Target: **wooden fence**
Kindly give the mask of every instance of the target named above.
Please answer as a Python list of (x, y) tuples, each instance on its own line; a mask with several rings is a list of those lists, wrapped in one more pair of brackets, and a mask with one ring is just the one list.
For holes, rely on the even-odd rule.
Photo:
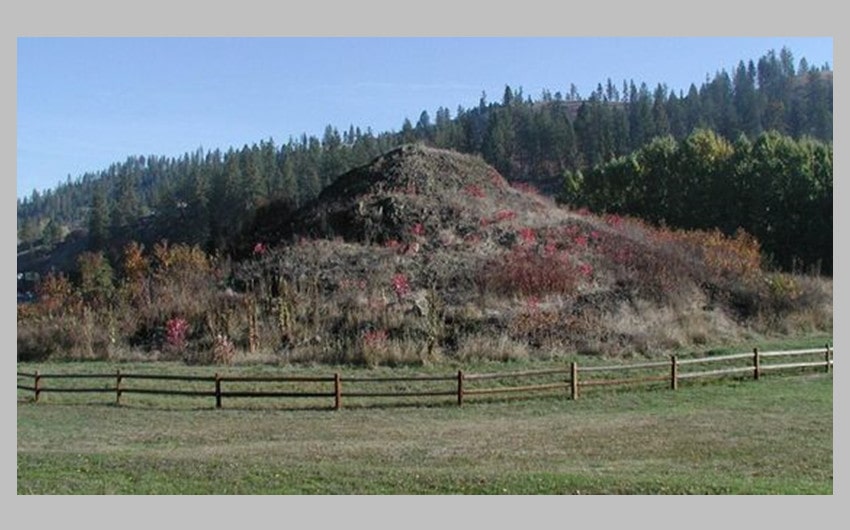
[[(504, 394), (522, 394), (557, 391), (574, 400), (579, 399), (580, 389), (593, 387), (656, 384), (676, 390), (681, 382), (689, 379), (735, 376), (758, 380), (764, 373), (785, 370), (821, 369), (829, 373), (833, 365), (833, 350), (828, 344), (822, 349), (807, 349), (761, 352), (756, 348), (750, 353), (682, 359), (674, 355), (665, 361), (599, 366), (579, 366), (576, 361), (563, 368), (489, 373), (465, 373), (461, 370), (449, 375), (373, 376), (343, 376), (338, 373), (328, 376), (233, 376), (217, 374), (210, 376), (145, 374), (121, 372), (99, 374), (18, 372), (18, 390), (33, 392), (33, 401), (38, 402), (44, 393), (101, 393), (114, 395), (116, 404), (121, 404), (124, 394), (141, 394), (214, 398), (216, 408), (222, 408), (223, 398), (275, 398), (279, 399), (320, 398), (332, 401), (332, 409), (339, 410), (343, 405), (343, 399), (433, 397), (451, 398), (460, 407), (468, 397)], [(170, 388), (142, 386), (141, 381), (176, 382), (183, 384), (182, 388)], [(99, 386), (85, 386), (87, 380), (107, 380)], [(60, 381), (84, 381), (67, 387)], [(776, 362), (783, 358), (795, 358), (793, 362)], [(402, 385), (403, 389), (386, 388), (391, 384)], [(22, 380), (33, 380), (31, 385), (21, 384)], [(244, 388), (245, 383), (253, 383), (254, 387)]]

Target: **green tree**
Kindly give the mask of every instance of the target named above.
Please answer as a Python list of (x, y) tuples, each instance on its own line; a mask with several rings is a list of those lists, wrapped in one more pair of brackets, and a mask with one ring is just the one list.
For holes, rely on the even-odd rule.
[(104, 249), (107, 245), (110, 239), (110, 204), (105, 186), (102, 182), (94, 188), (91, 201), (88, 224), (88, 248), (92, 251), (98, 251)]
[(50, 219), (43, 230), (43, 237), (44, 241), (47, 245), (52, 246), (62, 241), (65, 231), (61, 224), (54, 219)]
[(670, 135), (671, 129), (667, 109), (667, 91), (666, 86), (659, 84), (656, 88), (653, 97), (652, 113), (654, 125), (653, 132), (653, 137)]
[(636, 204), (633, 210), (635, 214), (657, 223), (669, 221), (671, 213), (671, 188), (674, 184), (678, 161), (678, 145), (672, 136), (668, 135), (661, 137), (657, 137), (636, 153), (636, 167), (641, 169), (633, 200)]
[(298, 183), (295, 172), (295, 165), (293, 160), (294, 156), (289, 149), (283, 149), (280, 158), (280, 174), (281, 176), (279, 189), (276, 189), (273, 196), (297, 205), (300, 197)]
[(413, 143), (416, 139), (415, 131), (411, 122), (408, 118), (405, 118), (402, 125), (401, 132), (401, 141), (404, 143)]
[(35, 244), (42, 236), (42, 231), (40, 219), (34, 217), (30, 217), (24, 219), (18, 230), (18, 237), (19, 243), (27, 245), (31, 250)]
[(342, 140), (337, 129), (328, 125), (325, 129), (322, 141), (321, 167), (320, 169), (322, 182), (329, 183), (333, 181), (348, 169), (348, 164), (346, 158), (346, 153), (342, 146)]
[(653, 123), (651, 95), (645, 83), (641, 83), (639, 91), (633, 81), (630, 85), (628, 108), (629, 116), (629, 129), (632, 143), (631, 148), (636, 149), (648, 142), (652, 138), (655, 128)]
[(118, 228), (127, 226), (136, 220), (141, 215), (141, 206), (137, 191), (137, 185), (140, 170), (138, 158), (130, 158), (124, 165), (116, 169), (116, 196), (111, 214), (111, 220), (113, 227)]
[(110, 302), (114, 293), (114, 286), (113, 269), (102, 252), (84, 252), (77, 258), (80, 280), (80, 292), (85, 302), (92, 307), (102, 307)]
[(718, 226), (722, 223), (730, 199), (734, 197), (735, 181), (730, 178), (733, 150), (731, 144), (720, 135), (709, 129), (698, 129), (681, 141), (678, 151), (678, 159), (674, 182), (670, 189), (670, 221), (683, 228), (698, 228)]
[(734, 94), (733, 98), (735, 110), (739, 119), (740, 130), (750, 138), (755, 138), (761, 131), (761, 121), (759, 105), (755, 83), (755, 69), (751, 60), (748, 68), (743, 61), (740, 61), (735, 72), (734, 83)]
[(423, 110), (416, 124), (415, 131), (417, 138), (422, 141), (429, 143), (433, 142), (433, 128), (428, 110)]
[(249, 215), (253, 213), (255, 209), (261, 205), (268, 196), (266, 176), (263, 172), (263, 162), (260, 148), (255, 143), (252, 147), (244, 146), (239, 156), (241, 183), (238, 179), (238, 199), (237, 204), (244, 214)]
[(511, 114), (506, 110), (501, 109), (492, 114), (482, 147), (482, 156), (490, 163), (503, 175), (510, 178), (515, 147), (516, 135)]

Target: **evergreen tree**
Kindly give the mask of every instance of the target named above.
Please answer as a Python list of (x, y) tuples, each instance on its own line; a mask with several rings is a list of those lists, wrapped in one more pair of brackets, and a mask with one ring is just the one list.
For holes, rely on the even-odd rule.
[(261, 155), (261, 170), (264, 176), (267, 186), (265, 197), (268, 200), (279, 198), (282, 193), (283, 186), (281, 170), (278, 161), (278, 151), (272, 138), (267, 141), (261, 141), (260, 145)]
[(509, 178), (512, 172), (512, 163), (515, 145), (515, 134), (511, 114), (506, 110), (501, 110), (493, 113), (482, 146), (482, 156), (503, 175)]
[(141, 212), (140, 203), (136, 192), (140, 168), (136, 159), (131, 158), (121, 168), (117, 168), (116, 173), (116, 198), (111, 218), (114, 227), (123, 227), (128, 225), (139, 217)]
[(55, 219), (50, 219), (43, 230), (43, 239), (45, 243), (50, 246), (53, 246), (61, 241), (64, 237), (63, 228)]
[(456, 137), (452, 120), (448, 109), (441, 107), (437, 110), (435, 117), (434, 143), (437, 148), (451, 148), (455, 143)]
[(244, 146), (238, 157), (240, 166), (239, 177), (234, 181), (238, 183), (237, 203), (243, 212), (250, 213), (262, 204), (267, 196), (267, 185), (265, 176), (262, 172), (262, 156), (259, 148), (255, 143), (252, 147)]
[(401, 133), (401, 139), (403, 143), (413, 143), (416, 139), (416, 135), (412, 124), (408, 118), (405, 118), (402, 126)]
[(423, 110), (416, 125), (415, 132), (417, 138), (421, 141), (429, 143), (433, 142), (433, 134), (430, 116), (427, 110)]
[(336, 128), (328, 125), (325, 129), (321, 145), (321, 169), (320, 167), (321, 181), (327, 185), (347, 170), (348, 166), (345, 153), (340, 135)]
[(654, 124), (653, 133), (653, 137), (669, 135), (671, 130), (666, 106), (667, 100), (667, 91), (666, 86), (659, 84), (656, 88), (653, 97), (652, 115)]
[(751, 138), (755, 138), (761, 131), (761, 120), (755, 83), (755, 73), (752, 61), (750, 63), (750, 68), (746, 67), (743, 61), (740, 61), (735, 72), (734, 85), (734, 94), (733, 98), (735, 111), (739, 120), (740, 131)]
[(92, 200), (89, 215), (88, 228), (89, 232), (88, 237), (88, 249), (94, 251), (99, 251), (105, 248), (110, 238), (110, 202), (104, 185), (102, 184), (95, 187), (93, 191)]
[(297, 178), (295, 172), (295, 166), (293, 160), (294, 156), (287, 147), (281, 150), (279, 167), (281, 178), (281, 184), (279, 190), (275, 193), (275, 197), (293, 205), (299, 205), (298, 201), (300, 196)]
[(636, 149), (648, 142), (652, 137), (655, 128), (653, 124), (651, 96), (645, 83), (641, 83), (639, 91), (632, 81), (630, 85), (629, 101), (628, 105), (629, 111), (629, 129), (632, 142), (631, 149)]
[(37, 241), (42, 237), (41, 221), (36, 217), (29, 217), (24, 219), (22, 224), (18, 230), (18, 236), (19, 244), (24, 244), (28, 246), (28, 248), (32, 249)]

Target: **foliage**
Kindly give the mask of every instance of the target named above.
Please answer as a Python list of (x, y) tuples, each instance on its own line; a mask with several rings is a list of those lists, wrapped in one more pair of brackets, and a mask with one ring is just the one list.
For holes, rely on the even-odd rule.
[(102, 252), (83, 252), (78, 258), (80, 281), (80, 293), (84, 301), (91, 307), (99, 307), (110, 303), (114, 292), (113, 269)]
[(582, 204), (597, 212), (614, 212), (643, 218), (658, 223), (685, 229), (718, 230), (730, 237), (742, 229), (758, 240), (764, 253), (774, 266), (788, 271), (796, 267), (812, 268), (828, 273), (832, 272), (832, 145), (809, 138), (799, 140), (774, 132), (762, 133), (752, 142), (744, 138), (733, 145), (713, 131), (699, 129), (677, 143), (671, 137), (659, 138), (632, 154), (597, 167), (585, 174), (580, 191), (576, 191), (577, 181), (572, 175), (567, 175), (564, 200), (576, 205)]
[(180, 317), (175, 317), (167, 320), (165, 327), (165, 346), (167, 350), (181, 354), (185, 351), (187, 344), (187, 336), (190, 329), (188, 322)]
[(484, 265), (482, 272), (482, 282), (486, 288), (495, 292), (508, 295), (517, 294), (525, 296), (538, 296), (555, 293), (571, 295), (575, 293), (583, 275), (579, 268), (567, 251), (556, 251), (536, 245), (527, 233), (523, 242), (505, 254), (496, 257)]

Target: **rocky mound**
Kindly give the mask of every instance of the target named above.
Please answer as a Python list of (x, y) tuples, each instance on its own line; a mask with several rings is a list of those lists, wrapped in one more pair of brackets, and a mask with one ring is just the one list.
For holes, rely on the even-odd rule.
[(377, 158), (369, 164), (345, 173), (329, 186), (313, 201), (295, 213), (289, 224), (288, 235), (322, 238), (342, 237), (345, 241), (384, 244), (394, 241), (409, 242), (417, 236), (441, 234), (443, 239), (462, 239), (494, 222), (517, 217), (520, 213), (541, 212), (553, 207), (540, 197), (512, 188), (500, 174), (479, 157), (414, 144), (400, 147)]

